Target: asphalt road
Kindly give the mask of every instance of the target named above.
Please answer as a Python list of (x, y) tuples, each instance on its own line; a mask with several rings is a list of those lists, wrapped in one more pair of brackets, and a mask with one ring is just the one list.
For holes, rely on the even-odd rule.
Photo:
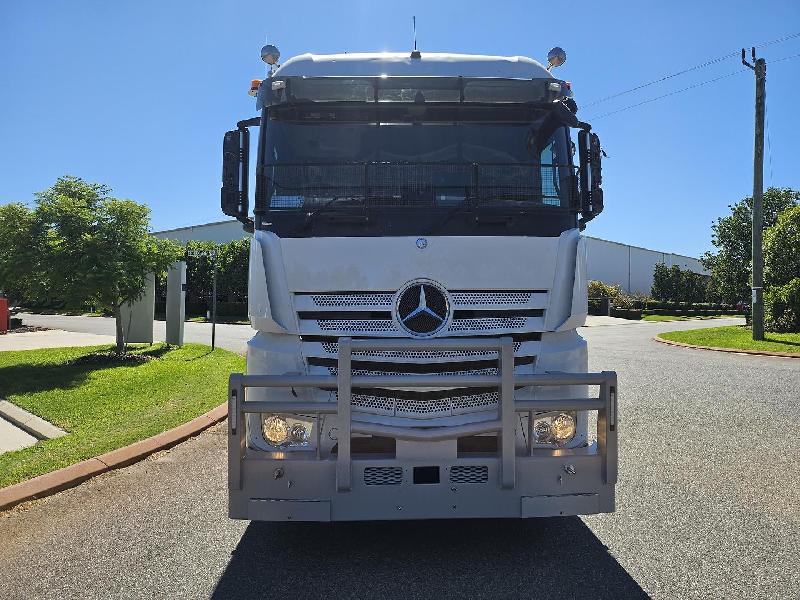
[(109, 473), (75, 488), (0, 515), (0, 598), (212, 597), (401, 598), (458, 597), (561, 598), (797, 598), (800, 567), (800, 471), (796, 458), (796, 438), (800, 423), (800, 361), (675, 348), (651, 341), (655, 332), (722, 324), (718, 321), (597, 327), (581, 330), (589, 341), (592, 370), (617, 369), (620, 381), (620, 474), (617, 513), (590, 517), (520, 521), (455, 521), (349, 524), (266, 524), (229, 521), (225, 515), (225, 452), (222, 426), (129, 468)]

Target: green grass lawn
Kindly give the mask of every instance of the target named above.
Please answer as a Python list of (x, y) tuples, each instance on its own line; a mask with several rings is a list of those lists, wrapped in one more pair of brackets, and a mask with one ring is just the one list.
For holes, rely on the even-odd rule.
[(661, 333), (659, 337), (666, 340), (718, 348), (727, 348), (747, 350), (755, 350), (779, 352), (800, 353), (800, 333), (766, 333), (763, 341), (753, 341), (750, 328), (742, 326), (728, 326), (720, 327)]
[[(217, 317), (217, 324), (226, 324), (249, 325), (251, 321), (246, 317)], [(194, 316), (192, 317), (187, 317), (185, 321), (190, 322), (211, 323), (211, 320), (203, 316)]]
[(682, 316), (660, 315), (655, 315), (646, 314), (641, 318), (645, 321), (661, 322), (678, 321), (701, 320), (721, 318), (743, 318), (743, 315), (722, 315), (700, 316)]
[(234, 371), (244, 372), (245, 358), (227, 351), (190, 343), (181, 348), (158, 344), (134, 349), (132, 355), (151, 357), (122, 363), (90, 354), (111, 347), (73, 348), (0, 352), (0, 396), (51, 422), (69, 432), (68, 436), (39, 442), (32, 447), (0, 455), (0, 487), (15, 483), (127, 445), (179, 425), (225, 402), (229, 374)]

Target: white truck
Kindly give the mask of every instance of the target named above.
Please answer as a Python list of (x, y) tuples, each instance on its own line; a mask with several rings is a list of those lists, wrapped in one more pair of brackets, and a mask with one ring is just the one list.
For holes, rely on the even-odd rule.
[[(599, 139), (577, 117), (570, 84), (550, 75), (566, 58), (562, 49), (552, 49), (547, 69), (531, 58), (411, 52), (296, 56), (277, 68), (278, 49), (266, 45), (261, 57), (272, 66), (266, 79), (252, 82), (260, 116), (240, 122), (224, 139), (222, 209), (252, 231), (249, 271), (249, 316), (256, 333), (248, 344), (247, 374), (232, 374), (229, 387), (229, 514), (232, 519), (313, 521), (523, 517), (613, 512), (617, 474), (617, 385), (615, 372), (587, 373), (587, 344), (577, 331), (587, 316), (585, 245), (579, 231), (602, 210)], [(249, 127), (259, 126), (253, 217), (248, 213)], [(578, 128), (577, 147), (570, 141), (570, 128)]]

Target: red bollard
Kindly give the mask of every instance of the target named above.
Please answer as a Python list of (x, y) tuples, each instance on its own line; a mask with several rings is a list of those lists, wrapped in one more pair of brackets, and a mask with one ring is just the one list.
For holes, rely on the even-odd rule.
[(0, 297), (0, 332), (6, 332), (9, 328), (9, 318), (8, 299), (6, 298)]

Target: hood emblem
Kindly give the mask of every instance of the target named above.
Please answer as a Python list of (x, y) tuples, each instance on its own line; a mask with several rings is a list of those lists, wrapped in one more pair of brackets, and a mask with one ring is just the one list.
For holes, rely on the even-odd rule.
[(436, 284), (428, 281), (416, 281), (405, 287), (398, 295), (396, 306), (396, 317), (402, 328), (415, 337), (429, 337), (441, 331), (448, 322), (450, 315), (450, 305), (446, 292)]
[(428, 241), (425, 237), (421, 237), (416, 239), (416, 247), (421, 250), (425, 249), (428, 245)]

